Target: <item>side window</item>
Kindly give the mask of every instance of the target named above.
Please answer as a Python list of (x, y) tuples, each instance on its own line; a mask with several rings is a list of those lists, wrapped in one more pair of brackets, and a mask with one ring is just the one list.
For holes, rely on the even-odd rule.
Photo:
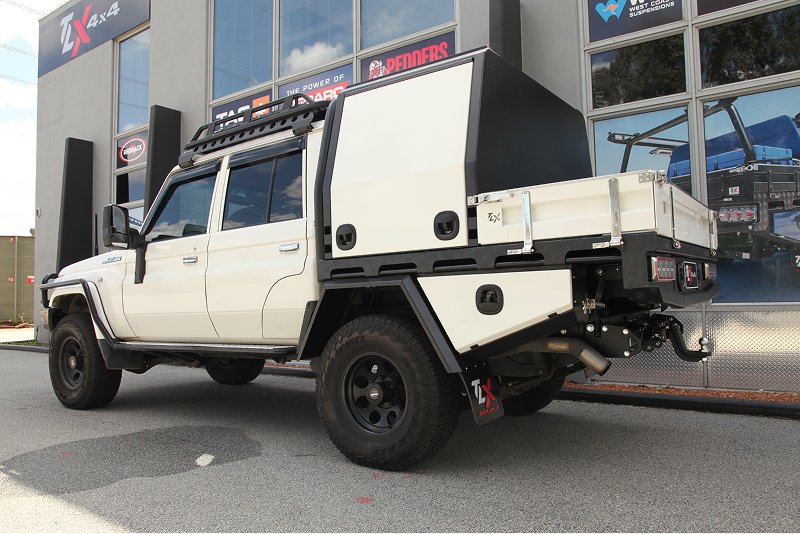
[(189, 181), (181, 182), (171, 186), (160, 207), (154, 224), (148, 235), (148, 241), (158, 241), (206, 233), (216, 175), (216, 174)]
[(274, 222), (293, 219), (302, 218), (302, 161), (301, 154), (299, 153), (277, 159), (271, 202), (269, 221)]
[(227, 230), (298, 218), (302, 218), (302, 153), (285, 156), (231, 169), (225, 203), (222, 230)]

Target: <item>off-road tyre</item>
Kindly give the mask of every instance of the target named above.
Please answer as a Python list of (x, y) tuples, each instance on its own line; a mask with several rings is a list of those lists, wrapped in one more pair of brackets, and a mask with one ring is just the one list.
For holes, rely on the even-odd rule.
[(49, 349), (49, 369), (52, 386), (59, 401), (68, 408), (81, 410), (101, 407), (110, 403), (116, 395), (120, 386), (122, 371), (107, 369), (98, 345), (93, 323), (89, 314), (83, 313), (69, 314), (59, 322), (54, 330)]
[(502, 401), (505, 415), (516, 416), (522, 416), (534, 413), (542, 409), (551, 403), (557, 396), (561, 390), (564, 384), (564, 378), (543, 383), (518, 395), (505, 398)]
[(316, 385), (317, 407), (327, 434), (338, 449), (354, 463), (384, 470), (402, 470), (431, 457), (443, 448), (454, 432), (461, 410), (460, 384), (457, 376), (446, 372), (423, 330), (414, 320), (382, 314), (362, 317), (348, 323), (338, 330), (328, 342), (322, 354)]
[(236, 358), (232, 358), (206, 365), (206, 371), (213, 380), (221, 384), (228, 385), (241, 385), (249, 383), (259, 376), (264, 367), (264, 360), (260, 359)]

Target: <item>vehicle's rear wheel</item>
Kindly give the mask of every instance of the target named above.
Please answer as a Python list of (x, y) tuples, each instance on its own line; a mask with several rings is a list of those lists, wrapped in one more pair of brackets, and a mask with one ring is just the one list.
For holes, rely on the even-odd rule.
[(453, 433), (461, 410), (460, 387), (457, 376), (446, 373), (423, 330), (414, 321), (390, 315), (371, 315), (351, 321), (334, 334), (324, 349), (317, 377), (317, 406), (327, 433), (340, 452), (357, 464), (388, 470), (403, 469), (430, 457), (443, 448)]
[(516, 416), (521, 416), (528, 415), (542, 409), (551, 403), (555, 399), (562, 388), (565, 380), (562, 378), (556, 380), (543, 383), (518, 395), (509, 397), (502, 400), (505, 415)]
[(240, 385), (248, 383), (252, 381), (259, 376), (264, 367), (264, 360), (260, 359), (236, 358), (230, 358), (206, 365), (206, 369), (210, 377), (218, 383), (226, 385)]
[(87, 409), (105, 406), (113, 400), (119, 389), (122, 371), (107, 369), (98, 345), (94, 328), (91, 318), (87, 313), (68, 315), (59, 322), (53, 333), (49, 351), (49, 368), (52, 386), (57, 397), (64, 406), (74, 409)]

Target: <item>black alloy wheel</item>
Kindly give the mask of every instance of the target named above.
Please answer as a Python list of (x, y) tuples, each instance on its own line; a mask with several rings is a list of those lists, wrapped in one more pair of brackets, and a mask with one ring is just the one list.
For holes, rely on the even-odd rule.
[(454, 432), (461, 410), (461, 390), (458, 375), (447, 373), (422, 328), (413, 318), (384, 314), (377, 314), (357, 318), (342, 326), (330, 339), (323, 352), (317, 373), (317, 407), (327, 434), (341, 453), (357, 464), (387, 470), (405, 469), (432, 456), (442, 449)]
[(385, 434), (402, 422), (406, 406), (406, 394), (405, 383), (401, 374), (387, 359), (375, 354), (367, 354), (354, 360), (345, 374), (344, 382), (341, 389), (344, 396), (344, 401), (354, 420), (364, 431), (376, 434)]

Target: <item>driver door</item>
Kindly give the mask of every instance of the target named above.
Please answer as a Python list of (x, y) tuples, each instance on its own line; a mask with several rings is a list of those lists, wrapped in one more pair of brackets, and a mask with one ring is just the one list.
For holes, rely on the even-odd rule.
[(129, 254), (123, 288), (123, 303), (125, 315), (136, 336), (142, 341), (188, 342), (216, 342), (218, 337), (207, 311), (205, 284), (209, 235), (208, 230), (210, 214), (217, 178), (216, 164), (212, 163), (173, 175), (164, 194), (157, 200), (154, 215), (146, 224), (145, 272), (142, 283), (135, 283), (135, 254)]

